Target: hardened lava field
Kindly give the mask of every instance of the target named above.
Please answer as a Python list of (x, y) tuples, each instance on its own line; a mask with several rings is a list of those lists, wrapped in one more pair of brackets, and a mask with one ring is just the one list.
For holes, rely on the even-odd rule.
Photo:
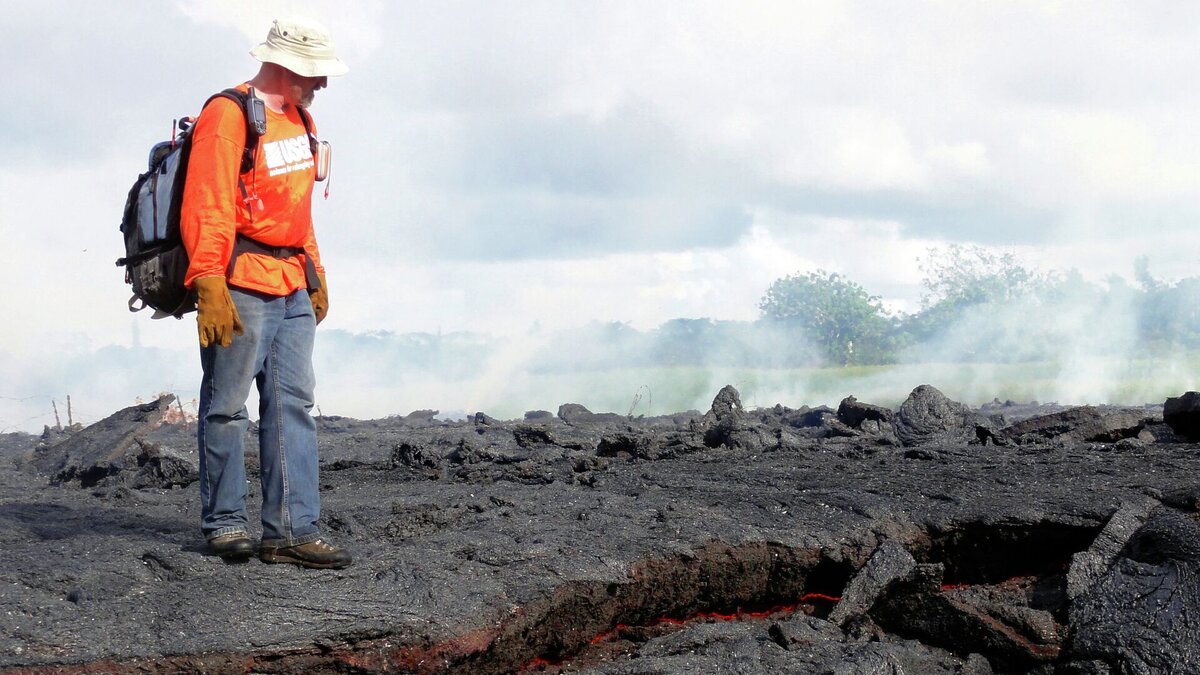
[[(467, 420), (441, 421), (432, 410), (378, 420), (319, 417), (324, 532), (355, 553), (355, 565), (337, 572), (258, 563), (229, 564), (207, 553), (198, 531), (194, 424), (173, 414), (170, 398), (125, 409), (87, 428), (0, 436), (0, 547), (7, 561), (0, 582), (0, 668), (18, 672), (271, 672), (874, 673), (1184, 673), (1200, 671), (1200, 520), (1200, 447), (1193, 442), (1195, 395), (1139, 408), (1003, 404), (966, 407), (923, 384), (895, 411), (846, 398), (839, 407), (745, 409), (732, 386), (719, 391), (709, 411), (634, 418), (568, 405), (504, 422), (479, 413)], [(258, 500), (254, 457), (248, 455), (250, 504)]]

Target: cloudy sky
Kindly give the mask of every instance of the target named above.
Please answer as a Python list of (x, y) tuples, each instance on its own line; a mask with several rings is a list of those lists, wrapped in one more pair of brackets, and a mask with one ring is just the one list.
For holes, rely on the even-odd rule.
[[(921, 290), (917, 260), (929, 248), (958, 242), (986, 245), (1046, 268), (1078, 268), (1088, 278), (1132, 277), (1134, 258), (1145, 255), (1160, 278), (1193, 277), (1200, 246), (1200, 128), (1196, 121), (1200, 3), (1172, 2), (749, 2), (269, 2), (0, 0), (6, 93), (0, 105), (0, 289), (0, 430), (42, 424), (48, 399), (72, 392), (36, 374), (115, 346), (187, 351), (187, 364), (163, 376), (163, 389), (194, 386), (194, 321), (156, 321), (124, 311), (127, 289), (113, 261), (123, 252), (117, 230), (125, 195), (151, 144), (166, 137), (173, 117), (194, 113), (209, 94), (253, 76), (258, 64), (246, 52), (264, 37), (274, 15), (313, 15), (328, 24), (350, 72), (319, 93), (313, 111), (322, 135), (335, 147), (330, 197), (314, 206), (333, 302), (323, 330), (519, 334), (598, 321), (620, 321), (645, 330), (676, 317), (752, 320), (765, 289), (777, 277), (821, 268), (846, 274), (897, 310), (916, 310)], [(92, 402), (89, 413), (99, 418), (125, 401)]]

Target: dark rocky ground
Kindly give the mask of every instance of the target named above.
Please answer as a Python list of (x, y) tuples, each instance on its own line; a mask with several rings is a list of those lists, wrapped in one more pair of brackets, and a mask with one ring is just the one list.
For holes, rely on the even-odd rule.
[(519, 420), (436, 421), (431, 411), (375, 421), (320, 417), (324, 530), (355, 553), (356, 565), (341, 571), (314, 571), (256, 561), (232, 565), (206, 553), (199, 533), (193, 423), (162, 423), (169, 399), (125, 410), (82, 430), (0, 436), (0, 667), (18, 672), (310, 672), (833, 673), (837, 674), (966, 673), (1200, 673), (1200, 488), (1195, 395), (1144, 408), (995, 404), (969, 409), (922, 385), (897, 411), (847, 399), (836, 409), (743, 409), (733, 388), (722, 389), (709, 412), (633, 419), (568, 405)]

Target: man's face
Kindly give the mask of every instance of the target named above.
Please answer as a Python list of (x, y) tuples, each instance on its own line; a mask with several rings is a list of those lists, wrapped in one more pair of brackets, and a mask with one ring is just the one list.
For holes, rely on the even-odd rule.
[(313, 103), (315, 92), (327, 86), (328, 78), (324, 76), (316, 77), (305, 77), (289, 71), (290, 77), (287, 94), (288, 103), (307, 108)]

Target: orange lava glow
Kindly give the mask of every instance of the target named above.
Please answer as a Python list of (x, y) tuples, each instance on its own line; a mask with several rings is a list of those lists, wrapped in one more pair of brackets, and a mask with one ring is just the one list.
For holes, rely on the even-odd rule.
[[(685, 626), (692, 623), (704, 621), (734, 621), (762, 619), (781, 614), (790, 615), (797, 611), (801, 606), (815, 602), (834, 604), (840, 601), (841, 597), (820, 593), (809, 593), (802, 596), (794, 603), (777, 605), (761, 610), (744, 610), (739, 608), (732, 613), (710, 612), (699, 612), (685, 618), (661, 617), (647, 623), (636, 626), (619, 623), (612, 628), (601, 632), (589, 641), (589, 645), (598, 645), (611, 640), (622, 632), (632, 628), (650, 628), (662, 626)], [(564, 661), (547, 659), (542, 657), (536, 657), (523, 667), (520, 672), (527, 672), (560, 666)]]
[[(684, 626), (697, 621), (732, 621), (762, 619), (778, 614), (792, 614), (803, 604), (810, 604), (814, 601), (836, 603), (840, 601), (840, 597), (817, 593), (809, 593), (801, 597), (797, 602), (773, 606), (763, 610), (750, 611), (739, 609), (732, 613), (708, 612), (699, 612), (686, 618), (660, 617), (640, 627), (673, 626)], [(593, 645), (600, 644), (632, 626), (619, 623), (613, 628), (599, 634), (589, 642)]]

